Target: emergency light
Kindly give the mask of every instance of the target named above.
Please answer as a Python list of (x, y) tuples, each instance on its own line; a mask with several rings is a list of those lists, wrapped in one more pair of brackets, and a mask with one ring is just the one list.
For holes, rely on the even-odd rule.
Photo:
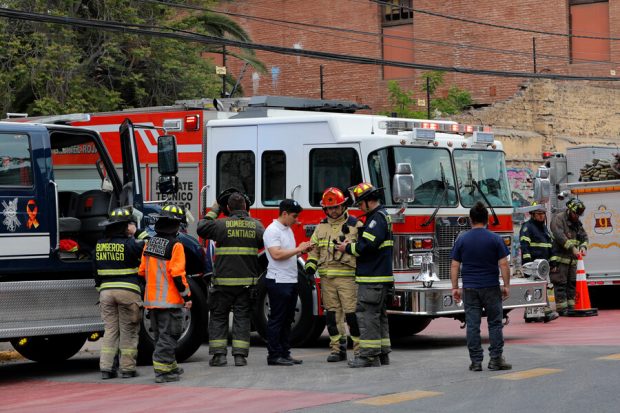
[(200, 116), (198, 115), (190, 115), (185, 117), (184, 122), (184, 127), (185, 131), (198, 131), (200, 128)]

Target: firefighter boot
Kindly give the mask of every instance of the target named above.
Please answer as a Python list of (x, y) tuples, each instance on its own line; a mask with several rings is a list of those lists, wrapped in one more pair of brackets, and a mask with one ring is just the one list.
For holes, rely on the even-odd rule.
[(247, 366), (247, 360), (245, 356), (241, 355), (234, 355), (234, 362), (235, 366)]
[(512, 365), (506, 362), (504, 358), (503, 357), (500, 357), (496, 358), (491, 358), (491, 359), (488, 364), (488, 369), (491, 370), (510, 370), (512, 369)]
[(546, 323), (547, 323), (556, 319), (559, 318), (559, 314), (557, 312), (553, 311), (552, 312), (545, 314), (544, 321)]
[(388, 365), (390, 364), (390, 360), (389, 355), (388, 353), (383, 353), (379, 355), (380, 364), (383, 365)]
[(219, 367), (227, 365), (226, 355), (224, 354), (215, 354), (209, 362), (209, 365), (215, 367)]
[(332, 350), (331, 354), (327, 357), (327, 362), (337, 362), (347, 360), (346, 345), (347, 347), (347, 338), (345, 337), (340, 337), (338, 347), (336, 351)]
[(175, 373), (165, 373), (163, 374), (157, 374), (155, 378), (155, 383), (175, 382), (180, 380), (180, 378), (179, 374)]
[(368, 357), (359, 356), (353, 360), (349, 361), (348, 365), (352, 368), (375, 367), (380, 367), (381, 365), (380, 361), (378, 356)]
[(118, 375), (117, 371), (101, 371), (101, 375), (103, 380), (112, 379), (117, 377)]

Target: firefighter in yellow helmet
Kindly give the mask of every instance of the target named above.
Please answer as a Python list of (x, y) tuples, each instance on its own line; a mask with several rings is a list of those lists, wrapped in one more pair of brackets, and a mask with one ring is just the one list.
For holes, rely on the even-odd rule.
[(138, 338), (143, 304), (138, 270), (145, 242), (136, 240), (129, 229), (130, 222), (135, 221), (131, 207), (114, 209), (107, 220), (98, 225), (105, 227), (103, 238), (98, 241), (95, 248), (95, 285), (100, 294), (99, 298), (101, 314), (105, 330), (102, 342), (100, 361), (100, 369), (103, 380), (118, 377), (115, 360), (116, 355), (120, 352), (120, 366), (122, 379), (137, 376), (136, 365)]
[[(529, 211), (531, 218), (521, 226), (519, 237), (521, 253), (521, 261), (523, 265), (538, 259), (543, 259), (550, 262), (552, 256), (553, 238), (549, 230), (546, 225), (546, 207), (533, 201)], [(548, 305), (544, 307), (544, 317), (541, 321), (548, 322), (558, 318), (558, 313), (554, 311)], [(535, 321), (528, 312), (528, 308), (524, 313), (524, 318), (526, 322)], [(553, 286), (550, 282), (550, 290)]]
[(575, 305), (576, 281), (576, 270), (578, 255), (586, 256), (588, 244), (588, 237), (580, 220), (585, 210), (585, 206), (582, 201), (574, 198), (568, 201), (566, 210), (555, 215), (552, 220), (550, 227), (554, 241), (554, 249), (551, 264), (553, 268), (550, 277), (555, 287), (556, 303), (558, 314), (562, 316), (568, 315)]
[(363, 182), (349, 189), (355, 204), (359, 206), (366, 218), (364, 225), (358, 229), (358, 239), (352, 242), (346, 240), (338, 245), (337, 249), (357, 257), (356, 266), (356, 281), (358, 285), (358, 296), (356, 310), (357, 319), (360, 329), (360, 356), (349, 362), (349, 366), (353, 368), (364, 367), (373, 367), (389, 364), (389, 355), (391, 348), (388, 320), (386, 311), (387, 297), (393, 293), (394, 283), (392, 260), (393, 243), (391, 219), (387, 211), (381, 204), (381, 189), (375, 188), (372, 184)]
[(355, 312), (357, 296), (357, 286), (355, 280), (356, 257), (353, 255), (340, 252), (335, 249), (336, 244), (347, 240), (351, 242), (357, 239), (358, 229), (363, 224), (354, 217), (348, 214), (346, 204), (348, 200), (340, 189), (333, 187), (329, 187), (324, 191), (320, 204), (327, 216), (318, 224), (310, 240), (316, 247), (309, 252), (305, 268), (306, 274), (312, 278), (317, 270), (321, 281), (321, 296), (326, 312), (327, 329), (330, 336), (330, 344), (331, 352), (327, 359), (328, 363), (347, 360), (346, 349), (347, 339), (345, 330), (338, 328), (337, 318), (342, 312), (348, 325), (353, 344), (354, 354), (359, 356), (359, 329)]

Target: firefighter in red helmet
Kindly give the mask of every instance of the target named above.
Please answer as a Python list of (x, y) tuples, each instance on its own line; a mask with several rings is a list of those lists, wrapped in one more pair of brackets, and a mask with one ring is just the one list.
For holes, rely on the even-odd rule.
[(355, 312), (357, 296), (357, 286), (355, 282), (356, 257), (352, 255), (337, 251), (335, 247), (337, 243), (347, 240), (352, 241), (357, 239), (358, 228), (363, 224), (348, 214), (346, 204), (348, 200), (340, 189), (333, 187), (328, 187), (324, 192), (320, 203), (326, 215), (316, 228), (310, 240), (316, 247), (309, 252), (305, 268), (306, 274), (313, 278), (316, 271), (321, 279), (321, 289), (323, 304), (326, 310), (327, 329), (330, 336), (330, 344), (331, 352), (327, 359), (328, 363), (347, 360), (346, 350), (347, 338), (345, 329), (338, 328), (337, 315), (344, 313), (353, 344), (354, 354), (359, 356), (359, 329)]

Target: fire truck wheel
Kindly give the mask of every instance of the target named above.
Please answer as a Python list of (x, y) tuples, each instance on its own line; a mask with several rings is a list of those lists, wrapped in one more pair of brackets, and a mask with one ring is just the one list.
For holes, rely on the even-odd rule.
[[(299, 347), (310, 345), (314, 343), (320, 336), (325, 328), (325, 317), (321, 316), (317, 316), (313, 314), (313, 297), (316, 291), (311, 288), (305, 280), (305, 275), (300, 267), (298, 277), (299, 281), (298, 283), (299, 295), (295, 311), (295, 315), (291, 331), (290, 341), (292, 346)], [(269, 302), (263, 276), (261, 277), (257, 286), (257, 298), (253, 314), (253, 324), (256, 330), (263, 340), (266, 341), (267, 321), (270, 309)]]
[(408, 316), (400, 315), (388, 315), (388, 320), (390, 333), (390, 337), (395, 338), (407, 337), (421, 332), (429, 325), (433, 318), (427, 317)]
[[(203, 342), (206, 335), (206, 328), (208, 316), (207, 302), (203, 290), (201, 289), (198, 281), (188, 277), (188, 283), (190, 287), (192, 299), (192, 307), (190, 311), (183, 310), (184, 317), (183, 322), (183, 332), (177, 344), (176, 355), (176, 361), (181, 362), (192, 356), (198, 349)], [(155, 341), (148, 312), (145, 308), (141, 327), (138, 348), (138, 363), (142, 365), (151, 364)]]
[(24, 357), (33, 361), (44, 363), (50, 363), (63, 361), (75, 355), (82, 347), (87, 339), (87, 335), (83, 334), (70, 334), (66, 335), (61, 335), (21, 338), (11, 340), (12, 345), (18, 353)]

